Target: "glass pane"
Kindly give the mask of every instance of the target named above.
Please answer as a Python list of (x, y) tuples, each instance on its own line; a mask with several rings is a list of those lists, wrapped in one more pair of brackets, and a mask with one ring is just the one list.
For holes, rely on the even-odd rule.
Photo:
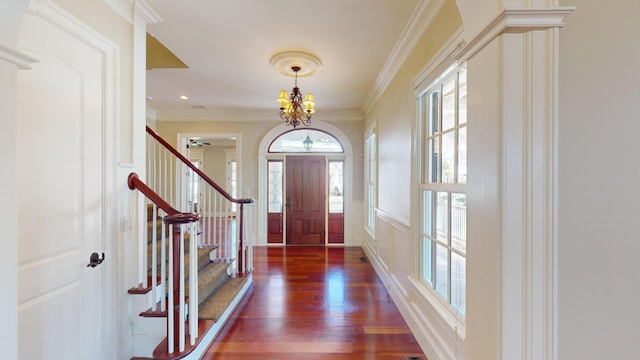
[(440, 120), (439, 115), (439, 91), (435, 91), (429, 95), (428, 114), (428, 123), (427, 121), (428, 126), (427, 133), (429, 137), (440, 131), (439, 120)]
[[(187, 174), (192, 177), (191, 178), (189, 183), (190, 189), (189, 193), (190, 197), (189, 202), (195, 204), (197, 204), (199, 199), (199, 180), (200, 182), (199, 176), (196, 172), (189, 170)], [(193, 165), (197, 168), (199, 168), (199, 162), (197, 161), (191, 161), (192, 166)]]
[(283, 161), (268, 161), (268, 213), (282, 213), (282, 188), (283, 166)]
[[(331, 135), (323, 131), (311, 129), (296, 129), (284, 133), (275, 139), (271, 144), (269, 148), (269, 152), (336, 152), (343, 153), (343, 148), (339, 141)], [(309, 144), (308, 149), (304, 144)], [(308, 136), (310, 140), (306, 140)]]
[[(231, 170), (231, 175), (230, 177), (231, 187), (230, 191), (233, 198), (238, 198), (237, 189), (237, 163), (234, 159), (230, 162)], [(236, 211), (237, 204), (236, 203), (232, 203), (232, 211)]]
[(436, 255), (435, 278), (435, 289), (444, 299), (448, 299), (448, 250), (444, 247), (439, 244), (436, 244)]
[(443, 90), (442, 101), (442, 130), (440, 131), (445, 131), (454, 127), (455, 125), (456, 96), (455, 87), (456, 80), (454, 76), (452, 78), (446, 81), (443, 85), (442, 92)]
[(463, 184), (467, 183), (467, 127), (465, 126), (458, 130), (458, 154), (457, 152), (458, 159), (458, 163), (457, 182)]
[(439, 182), (439, 141), (440, 137), (436, 137), (429, 140), (427, 145), (428, 149), (428, 153), (427, 157), (425, 161), (424, 167), (427, 172), (426, 175), (426, 182), (435, 183)]
[(431, 240), (423, 236), (422, 241), (422, 279), (430, 285), (433, 283), (432, 276), (432, 267), (433, 263), (432, 256), (432, 248), (433, 244)]
[(458, 80), (459, 82), (458, 96), (459, 100), (458, 109), (458, 124), (463, 124), (467, 122), (467, 88), (466, 69), (465, 68), (461, 69), (460, 68)]
[(329, 161), (329, 213), (343, 213), (343, 173), (344, 161)]
[(458, 254), (454, 253), (451, 253), (451, 304), (460, 314), (464, 316), (466, 311), (466, 259)]
[(466, 254), (466, 194), (452, 193), (451, 196), (451, 246), (456, 249)]
[(442, 164), (441, 183), (454, 183), (455, 177), (455, 161), (454, 163), (456, 149), (455, 146), (455, 131), (450, 131), (443, 134), (442, 137)]
[(436, 239), (444, 243), (448, 243), (448, 209), (448, 193), (444, 192), (436, 192), (436, 201), (434, 210), (436, 218)]
[(372, 184), (368, 184), (368, 192), (367, 190), (368, 198), (368, 206), (367, 221), (367, 225), (369, 229), (375, 229), (375, 186)]
[(422, 193), (422, 205), (421, 203), (422, 210), (422, 214), (423, 218), (422, 221), (422, 232), (424, 235), (433, 236), (433, 226), (432, 217), (433, 213), (432, 209), (433, 201), (433, 191), (423, 190)]

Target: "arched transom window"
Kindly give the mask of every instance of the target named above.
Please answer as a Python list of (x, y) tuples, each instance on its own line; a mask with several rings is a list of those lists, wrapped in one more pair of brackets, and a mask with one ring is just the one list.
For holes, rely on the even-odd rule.
[(314, 129), (295, 129), (284, 133), (275, 138), (270, 145), (268, 150), (270, 153), (301, 152), (332, 153), (343, 153), (344, 151), (340, 142), (333, 136), (323, 131)]

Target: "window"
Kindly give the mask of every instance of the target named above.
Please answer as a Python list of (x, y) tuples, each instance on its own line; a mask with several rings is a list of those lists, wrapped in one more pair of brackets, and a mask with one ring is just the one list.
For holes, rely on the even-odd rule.
[(269, 147), (268, 152), (273, 153), (298, 152), (340, 153), (344, 152), (343, 147), (337, 139), (331, 135), (323, 131), (314, 129), (295, 129), (284, 133), (273, 140)]
[(279, 160), (271, 160), (267, 162), (268, 170), (268, 213), (282, 213), (283, 209), (283, 161)]
[(375, 238), (375, 220), (376, 198), (376, 183), (377, 175), (376, 177), (377, 170), (376, 155), (377, 151), (376, 144), (376, 137), (375, 132), (371, 131), (369, 135), (366, 137), (365, 144), (365, 190), (366, 220), (365, 227), (372, 237)]
[(329, 205), (329, 213), (344, 213), (344, 198), (343, 194), (344, 184), (343, 176), (344, 172), (344, 160), (329, 160), (329, 179), (328, 183)]
[(442, 76), (419, 98), (421, 113), (421, 127), (423, 131), (422, 168), (420, 188), (421, 228), (421, 267), (420, 278), (425, 285), (432, 288), (460, 314), (464, 316), (466, 312), (466, 191), (467, 173), (466, 70), (464, 66), (451, 69)]

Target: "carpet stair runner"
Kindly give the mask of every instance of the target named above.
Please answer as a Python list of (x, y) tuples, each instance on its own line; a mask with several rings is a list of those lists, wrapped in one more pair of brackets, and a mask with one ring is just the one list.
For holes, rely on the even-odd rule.
[[(215, 248), (197, 248), (198, 274), (198, 308), (200, 320), (211, 320), (207, 323), (215, 323), (229, 306), (246, 282), (247, 278), (231, 278), (227, 272), (234, 259), (210, 259)], [(165, 237), (167, 247), (170, 243), (169, 226), (165, 226), (165, 232), (163, 236), (161, 216), (154, 219), (152, 206), (149, 205), (147, 211), (148, 226), (147, 233), (149, 277), (152, 275), (153, 227), (156, 226), (156, 252), (158, 269), (160, 269), (162, 245), (162, 238)], [(185, 268), (185, 274), (188, 274), (189, 260), (189, 238), (190, 234), (185, 233), (185, 256), (183, 260)], [(141, 316), (158, 317), (166, 317), (166, 313), (161, 313), (151, 309), (140, 314)], [(158, 358), (155, 355), (161, 347), (159, 346), (153, 354), (155, 359), (170, 359), (172, 354), (164, 354)], [(190, 282), (187, 275), (185, 279), (185, 293), (189, 293)]]

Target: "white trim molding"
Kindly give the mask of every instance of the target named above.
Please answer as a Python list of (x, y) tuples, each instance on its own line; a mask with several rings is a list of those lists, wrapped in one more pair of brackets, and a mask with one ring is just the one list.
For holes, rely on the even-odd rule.
[(141, 20), (147, 24), (152, 24), (163, 21), (160, 15), (151, 8), (144, 0), (104, 0), (104, 2), (127, 21), (132, 24), (135, 22), (136, 18)]
[(496, 37), (505, 33), (522, 33), (534, 30), (545, 30), (553, 28), (559, 28), (565, 25), (564, 18), (576, 9), (574, 7), (555, 7), (551, 8), (516, 8), (506, 9), (501, 13), (479, 33), (479, 35), (465, 44), (455, 56), (459, 62), (463, 62), (472, 57)]
[(363, 113), (367, 114), (373, 107), (386, 88), (395, 76), (428, 27), (436, 17), (446, 2), (445, 0), (421, 0), (413, 14), (400, 39), (397, 43), (374, 84), (373, 88), (367, 97), (364, 108)]
[(18, 69), (31, 69), (31, 64), (39, 62), (36, 58), (30, 56), (16, 49), (10, 47), (6, 45), (0, 44), (0, 60), (4, 60), (17, 66)]
[[(99, 100), (102, 104), (102, 168), (103, 176), (101, 212), (103, 224), (101, 245), (106, 254), (118, 254), (118, 243), (112, 240), (118, 238), (118, 205), (107, 200), (116, 199), (121, 194), (119, 185), (123, 183), (118, 173), (118, 153), (119, 115), (120, 111), (119, 94), (120, 55), (118, 45), (83, 22), (52, 1), (48, 0), (36, 0), (31, 2), (26, 10), (26, 14), (36, 17), (58, 28), (101, 55), (102, 59), (102, 96)], [(118, 310), (122, 305), (117, 286), (120, 280), (116, 266), (108, 266), (102, 274), (103, 287), (101, 295), (104, 300), (100, 314), (96, 314), (96, 327), (100, 327), (102, 332), (102, 340), (101, 358), (114, 358), (123, 348), (118, 345), (122, 339), (116, 337), (118, 325), (124, 318)], [(126, 188), (125, 194), (131, 192)], [(33, 59), (28, 55), (25, 59)]]

